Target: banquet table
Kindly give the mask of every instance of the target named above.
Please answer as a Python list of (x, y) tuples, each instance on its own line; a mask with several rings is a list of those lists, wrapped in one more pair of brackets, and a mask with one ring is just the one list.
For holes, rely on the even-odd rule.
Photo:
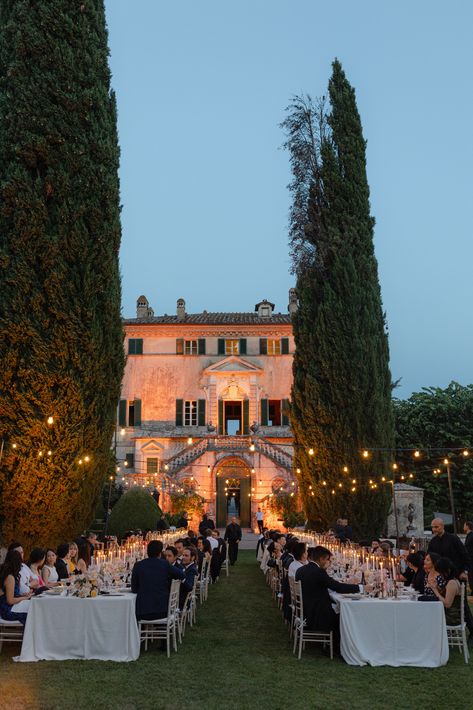
[(52, 596), (42, 595), (32, 598), (25, 626), (21, 654), (15, 660), (22, 662), (45, 660), (92, 659), (125, 662), (135, 660), (139, 657), (140, 646), (139, 633), (135, 613), (135, 595), (130, 593), (119, 596), (100, 596), (93, 598), (81, 598), (69, 596)]
[(340, 610), (341, 655), (349, 665), (395, 666), (438, 667), (447, 664), (449, 653), (444, 608), (440, 602), (421, 602), (404, 599), (387, 599), (383, 600), (370, 598), (351, 599), (336, 595)]

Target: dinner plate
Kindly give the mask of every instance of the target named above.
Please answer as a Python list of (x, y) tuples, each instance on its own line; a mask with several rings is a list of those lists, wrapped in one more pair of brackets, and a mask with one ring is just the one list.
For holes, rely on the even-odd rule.
[(360, 593), (345, 593), (347, 594), (342, 594), (341, 596), (346, 599), (355, 600), (361, 599), (363, 595)]

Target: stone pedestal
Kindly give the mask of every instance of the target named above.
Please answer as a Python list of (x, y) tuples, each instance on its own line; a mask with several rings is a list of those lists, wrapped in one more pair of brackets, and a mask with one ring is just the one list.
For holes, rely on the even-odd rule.
[[(422, 537), (424, 533), (424, 523), (423, 502), (424, 492), (422, 488), (417, 487), (407, 484), (399, 483), (394, 485), (396, 505), (398, 517), (399, 537)], [(396, 538), (396, 524), (393, 505), (391, 507), (387, 520), (387, 532), (389, 538)]]

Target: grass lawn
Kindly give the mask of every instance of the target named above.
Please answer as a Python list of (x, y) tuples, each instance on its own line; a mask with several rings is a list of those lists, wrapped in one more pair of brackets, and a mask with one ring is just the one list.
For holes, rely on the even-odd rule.
[[(11, 657), (20, 651), (17, 645), (5, 644), (0, 659), (0, 708), (17, 709), (56, 709), (172, 710), (182, 708), (261, 710), (296, 710), (309, 708), (329, 710), (398, 708), (470, 710), (473, 706), (473, 662), (467, 667), (457, 651), (452, 651), (448, 666), (438, 669), (349, 667), (340, 659), (332, 661), (321, 654), (319, 647), (308, 646), (300, 662), (293, 657), (286, 628), (275, 606), (251, 551), (242, 551), (230, 577), (223, 577), (218, 584), (210, 589), (208, 603), (199, 608), (197, 625), (188, 631), (179, 652), (168, 660), (165, 653), (153, 647), (136, 662), (125, 664), (94, 661), (43, 662), (27, 664), (13, 664)], [(423, 629), (405, 629), (406, 634), (421, 634)]]

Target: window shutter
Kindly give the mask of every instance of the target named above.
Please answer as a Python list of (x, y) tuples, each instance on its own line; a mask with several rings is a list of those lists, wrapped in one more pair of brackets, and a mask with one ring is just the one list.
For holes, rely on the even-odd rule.
[(220, 355), (224, 355), (225, 353), (225, 341), (226, 340), (218, 338), (218, 354)]
[(218, 434), (223, 436), (224, 432), (224, 404), (223, 400), (219, 400), (218, 403)]
[(281, 354), (289, 354), (289, 338), (282, 338), (281, 341)]
[(127, 409), (127, 400), (123, 399), (119, 401), (118, 418), (118, 425), (124, 427), (128, 426), (127, 425), (126, 417)]
[(290, 412), (290, 401), (287, 399), (283, 399), (281, 403), (282, 417), (281, 422), (283, 426), (289, 426), (290, 424), (289, 416)]
[(247, 355), (247, 339), (245, 338), (239, 340), (239, 354)]
[(250, 432), (249, 427), (249, 400), (247, 399), (243, 401), (243, 434), (248, 436)]
[(134, 406), (134, 426), (136, 427), (141, 426), (141, 400), (137, 399), (135, 399)]
[(267, 338), (260, 338), (260, 354), (263, 355), (267, 355)]
[(134, 339), (129, 339), (128, 342), (128, 354), (136, 354), (136, 340)]
[(205, 426), (206, 399), (199, 399), (198, 402), (198, 426)]
[(135, 354), (143, 354), (143, 339), (135, 339)]
[(127, 469), (134, 468), (134, 454), (132, 453), (127, 453), (125, 457), (126, 465)]
[(201, 355), (205, 355), (206, 353), (206, 340), (204, 339), (198, 339), (198, 354)]
[(181, 355), (184, 353), (184, 340), (182, 339), (176, 339), (176, 354)]
[(260, 403), (261, 407), (261, 418), (260, 416), (261, 421), (260, 422), (262, 426), (267, 426), (268, 424), (268, 399), (261, 399)]
[(181, 399), (176, 399), (176, 426), (181, 427), (183, 426), (183, 400)]

